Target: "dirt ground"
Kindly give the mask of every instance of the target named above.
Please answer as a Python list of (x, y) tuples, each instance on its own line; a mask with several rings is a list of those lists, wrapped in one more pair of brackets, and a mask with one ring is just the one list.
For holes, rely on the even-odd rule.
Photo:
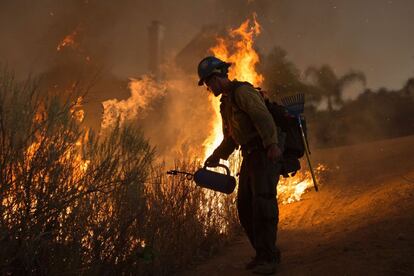
[[(278, 268), (277, 274), (284, 275), (414, 275), (414, 136), (319, 151), (315, 151), (312, 156), (314, 163), (320, 162), (328, 165), (332, 170), (318, 192), (311, 191), (305, 194), (302, 201), (280, 207), (280, 218), (278, 240), (278, 245), (282, 252), (282, 261)], [(244, 269), (244, 265), (254, 253), (244, 235), (237, 242), (226, 248), (217, 256), (185, 273), (183, 275), (251, 275)]]

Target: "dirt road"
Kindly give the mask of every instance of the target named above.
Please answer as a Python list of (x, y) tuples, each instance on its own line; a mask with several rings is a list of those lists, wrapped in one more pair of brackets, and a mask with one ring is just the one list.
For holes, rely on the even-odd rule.
[[(321, 162), (333, 169), (318, 193), (311, 191), (304, 196), (302, 201), (280, 207), (280, 221), (278, 245), (282, 252), (282, 262), (278, 269), (278, 275), (414, 275), (414, 136), (319, 151), (313, 154), (314, 163)], [(184, 275), (251, 275), (244, 268), (244, 264), (254, 254), (246, 238), (241, 239), (222, 251), (223, 252), (203, 265), (199, 265)]]

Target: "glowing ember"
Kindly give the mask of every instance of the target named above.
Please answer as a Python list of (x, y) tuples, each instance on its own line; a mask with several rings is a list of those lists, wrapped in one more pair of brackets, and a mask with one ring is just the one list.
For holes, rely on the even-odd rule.
[(78, 32), (76, 28), (73, 32), (65, 36), (61, 42), (57, 45), (57, 51), (59, 51), (63, 49), (65, 47), (75, 47), (76, 44), (75, 39), (78, 34)]

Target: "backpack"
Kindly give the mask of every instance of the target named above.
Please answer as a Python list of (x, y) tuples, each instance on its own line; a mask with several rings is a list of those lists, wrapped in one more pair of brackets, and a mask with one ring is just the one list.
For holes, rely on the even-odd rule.
[[(278, 128), (279, 146), (283, 152), (282, 167), (280, 174), (285, 177), (294, 176), (301, 168), (299, 159), (305, 154), (305, 147), (302, 136), (301, 130), (296, 117), (290, 114), (285, 106), (269, 100), (270, 99), (265, 98), (265, 103), (267, 108), (272, 116), (276, 126)], [(239, 87), (244, 85), (248, 85), (252, 86), (251, 83), (234, 81), (233, 92)], [(307, 134), (306, 121), (302, 116), (301, 121), (303, 130), (305, 134), (305, 139), (307, 139)], [(254, 87), (261, 95), (261, 88)]]

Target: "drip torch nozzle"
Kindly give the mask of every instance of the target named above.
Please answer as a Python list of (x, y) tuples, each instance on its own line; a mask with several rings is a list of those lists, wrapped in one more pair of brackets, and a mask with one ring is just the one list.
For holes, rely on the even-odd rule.
[(172, 175), (177, 175), (178, 173), (178, 171), (176, 170), (171, 170), (167, 171), (167, 174)]
[(172, 175), (176, 175), (181, 174), (185, 175), (185, 176), (187, 180), (191, 180), (193, 179), (193, 175), (192, 173), (184, 172), (176, 170), (169, 170), (168, 172), (167, 170), (167, 174)]

